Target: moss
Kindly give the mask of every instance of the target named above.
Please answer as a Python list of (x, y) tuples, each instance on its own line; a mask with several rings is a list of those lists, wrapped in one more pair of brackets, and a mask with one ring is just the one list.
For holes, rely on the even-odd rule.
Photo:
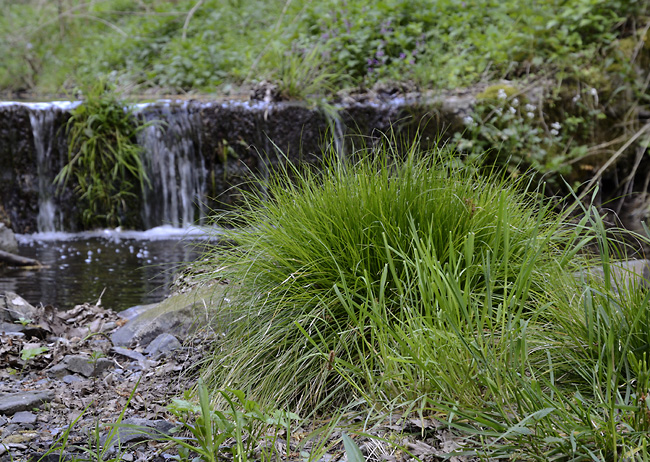
[(519, 93), (519, 92), (515, 87), (503, 84), (498, 84), (487, 87), (484, 91), (476, 95), (477, 100), (494, 100), (498, 99), (499, 92), (500, 90), (504, 91), (508, 98), (510, 98)]

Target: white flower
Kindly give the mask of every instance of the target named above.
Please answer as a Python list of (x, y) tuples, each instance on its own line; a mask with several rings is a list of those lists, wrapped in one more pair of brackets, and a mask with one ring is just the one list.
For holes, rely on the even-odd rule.
[(509, 107), (509, 111), (512, 115), (516, 114), (517, 111), (516, 111), (515, 107), (511, 107), (513, 106)]
[(503, 114), (502, 108), (496, 108), (495, 111), (496, 114), (500, 116), (502, 115), (502, 112)]
[(561, 124), (560, 123), (556, 121), (551, 124), (552, 129), (556, 130), (560, 130), (561, 126)]
[(526, 115), (528, 118), (532, 118), (534, 117), (534, 113), (532, 112), (527, 112)]
[(500, 88), (497, 93), (497, 97), (498, 99), (503, 100), (507, 99), (507, 94), (504, 89)]
[(576, 94), (572, 99), (572, 102), (575, 103), (579, 100), (580, 100), (580, 94)]
[(550, 132), (552, 135), (557, 136), (559, 133), (560, 132), (556, 129), (551, 129)]
[(529, 103), (528, 102), (525, 106), (526, 111), (531, 112), (535, 110), (536, 108), (537, 107)]
[(471, 127), (475, 125), (474, 119), (470, 116), (468, 115), (464, 117), (463, 118), (463, 122), (466, 126), (470, 126)]
[(519, 101), (518, 98), (514, 98), (512, 101), (512, 105), (513, 107), (517, 107), (519, 105)]
[(593, 88), (590, 88), (589, 92), (593, 97), (597, 97), (598, 95), (598, 93), (596, 89), (592, 87)]

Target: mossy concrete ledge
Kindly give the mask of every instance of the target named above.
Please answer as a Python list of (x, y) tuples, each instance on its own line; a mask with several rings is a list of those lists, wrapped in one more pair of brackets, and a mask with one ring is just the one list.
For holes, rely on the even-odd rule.
[(115, 346), (132, 346), (137, 344), (141, 347), (145, 347), (161, 334), (171, 334), (182, 340), (190, 334), (210, 325), (210, 314), (213, 307), (223, 302), (223, 290), (221, 285), (211, 285), (213, 286), (195, 288), (188, 292), (173, 295), (161, 302), (156, 304), (133, 307), (121, 313), (121, 317), (126, 321), (124, 325), (111, 334), (111, 340)]

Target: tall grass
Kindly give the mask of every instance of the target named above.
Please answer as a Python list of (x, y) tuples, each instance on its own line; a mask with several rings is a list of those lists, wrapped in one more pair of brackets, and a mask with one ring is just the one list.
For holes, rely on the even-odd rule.
[[(209, 276), (230, 279), (234, 302), (221, 316), (230, 326), (223, 344), (205, 373), (207, 382), (244, 389), (255, 401), (293, 406), (299, 412), (364, 401), (386, 403), (425, 403), (425, 397), (464, 396), (467, 402), (475, 402), (486, 394), (482, 382), (473, 380), (486, 368), (484, 364), (513, 353), (493, 351), (492, 357), (475, 357), (480, 349), (502, 341), (514, 328), (542, 319), (549, 294), (544, 291), (560, 272), (572, 271), (573, 260), (563, 250), (574, 237), (523, 181), (508, 184), (505, 179), (489, 180), (468, 169), (460, 168), (441, 149), (422, 153), (416, 143), (402, 151), (386, 142), (382, 147), (355, 152), (354, 161), (331, 157), (323, 172), (289, 170), (271, 179), (268, 189), (269, 201), (251, 197), (227, 235), (231, 246), (219, 246), (211, 256), (215, 269)], [(446, 362), (449, 378), (433, 377), (430, 361)], [(467, 332), (476, 333), (474, 350), (463, 343)], [(455, 348), (460, 352), (455, 357), (447, 350)]]
[(650, 304), (650, 294), (636, 275), (626, 273), (615, 259), (625, 258), (624, 246), (610, 238), (596, 211), (586, 208), (579, 223), (558, 215), (523, 180), (487, 179), (457, 165), (441, 149), (423, 153), (415, 143), (400, 152), (391, 144), (354, 153), (355, 162), (332, 157), (322, 172), (288, 170), (270, 180), (266, 201), (253, 195), (228, 233), (229, 244), (213, 250), (211, 275), (229, 280), (232, 304), (219, 315), (229, 329), (203, 376), (217, 386), (240, 387), (259, 403), (290, 407), (304, 414), (353, 406), (364, 413), (377, 410), (442, 416), (466, 441), (458, 454), (530, 460), (649, 460), (646, 438), (650, 425)]

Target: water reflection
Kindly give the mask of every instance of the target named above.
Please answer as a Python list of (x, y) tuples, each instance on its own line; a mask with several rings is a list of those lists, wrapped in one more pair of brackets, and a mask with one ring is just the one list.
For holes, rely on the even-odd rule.
[(159, 228), (145, 232), (122, 233), (114, 231), (78, 234), (56, 234), (19, 236), (19, 253), (24, 256), (37, 259), (47, 266), (40, 270), (0, 269), (0, 291), (9, 290), (17, 293), (33, 304), (51, 304), (61, 309), (68, 309), (79, 303), (96, 301), (104, 291), (101, 305), (119, 311), (135, 305), (157, 302), (165, 297), (177, 271), (183, 268), (185, 263), (193, 261), (200, 256), (211, 234)]

